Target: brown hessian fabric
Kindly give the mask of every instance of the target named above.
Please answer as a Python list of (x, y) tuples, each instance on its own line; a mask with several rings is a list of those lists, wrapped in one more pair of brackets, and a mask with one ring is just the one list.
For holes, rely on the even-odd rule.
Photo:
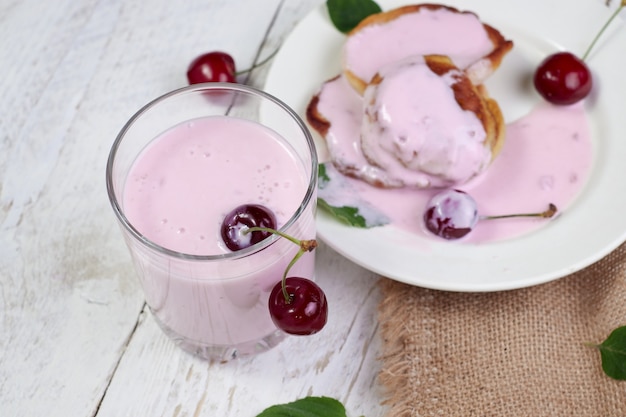
[(626, 243), (601, 260), (574, 274), (542, 285), (516, 290), (487, 293), (461, 293), (438, 291), (411, 286), (384, 278), (380, 282), (382, 297), (378, 312), (383, 341), (382, 368), (379, 378), (385, 389), (388, 412), (385, 417), (443, 416), (447, 417), (494, 416), (536, 417), (545, 416), (626, 417), (626, 381), (615, 381), (602, 372), (600, 352), (586, 343), (600, 343), (617, 327), (626, 325)]

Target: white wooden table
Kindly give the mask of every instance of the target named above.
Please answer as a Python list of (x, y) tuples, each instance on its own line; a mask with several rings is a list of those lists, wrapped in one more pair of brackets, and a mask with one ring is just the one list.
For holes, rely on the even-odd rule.
[[(330, 320), (324, 331), (312, 337), (292, 337), (268, 353), (223, 364), (202, 361), (178, 349), (159, 329), (147, 309), (106, 195), (104, 180), (105, 162), (112, 142), (125, 121), (141, 106), (157, 96), (186, 84), (185, 71), (191, 59), (204, 52), (221, 49), (233, 55), (239, 69), (246, 68), (278, 47), (296, 23), (323, 0), (147, 0), (0, 0), (0, 417), (25, 416), (102, 417), (141, 416), (253, 416), (272, 404), (294, 401), (308, 395), (326, 395), (342, 400), (351, 416), (378, 416), (384, 413), (377, 376), (381, 343), (375, 315), (378, 303), (377, 276), (353, 264), (322, 244), (317, 255), (317, 277), (329, 296)], [(262, 67), (240, 81), (261, 88), (268, 67)]]

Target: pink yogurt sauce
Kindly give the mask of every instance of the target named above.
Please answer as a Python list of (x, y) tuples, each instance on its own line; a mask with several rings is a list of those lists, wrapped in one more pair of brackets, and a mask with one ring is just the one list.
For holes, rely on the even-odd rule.
[[(555, 204), (560, 211), (565, 211), (581, 190), (591, 168), (593, 152), (589, 125), (583, 104), (556, 107), (542, 102), (527, 115), (507, 125), (504, 146), (489, 168), (481, 175), (456, 188), (469, 192), (477, 201), (480, 215), (538, 212), (546, 209), (549, 203)], [(363, 100), (341, 76), (324, 84), (319, 95), (318, 109), (331, 124), (325, 139), (332, 159), (346, 164), (346, 160), (360, 166), (352, 172), (363, 176), (366, 181), (345, 177), (347, 184), (342, 186), (342, 196), (327, 196), (333, 205), (350, 205), (359, 201), (376, 208), (397, 227), (422, 236), (435, 238), (424, 228), (422, 218), (426, 202), (438, 189), (399, 188), (395, 189), (373, 187), (367, 181), (387, 173), (370, 165), (363, 156), (360, 145), (360, 130), (363, 111)], [(530, 232), (544, 225), (549, 220), (528, 218), (514, 218), (479, 222), (474, 231), (463, 240), (467, 242), (489, 242), (512, 238)]]
[[(299, 208), (309, 184), (301, 162), (285, 142), (272, 131), (255, 123), (231, 117), (217, 116), (193, 120), (175, 127), (153, 140), (137, 158), (128, 175), (123, 198), (123, 209), (130, 223), (142, 234), (155, 243), (171, 250), (194, 255), (219, 255), (229, 252), (221, 240), (219, 228), (225, 214), (240, 204), (260, 203), (274, 210), (280, 228)], [(135, 247), (133, 254), (148, 303), (158, 322), (176, 340), (186, 340), (192, 344), (234, 346), (253, 352), (258, 341), (277, 331), (268, 313), (267, 300), (272, 287), (280, 280), (287, 265), (299, 248), (293, 243), (280, 239), (261, 251), (238, 259), (218, 260), (190, 260), (154, 254), (131, 242)], [(313, 209), (305, 211), (288, 232), (303, 238), (312, 238), (315, 232), (314, 213)], [(314, 256), (306, 253), (292, 269), (295, 275), (313, 278)]]
[(367, 159), (383, 169), (389, 176), (401, 184), (423, 188), (444, 186), (468, 181), (486, 168), (493, 157), (489, 146), (485, 145), (486, 133), (481, 122), (473, 112), (463, 110), (456, 101), (453, 86), (463, 79), (469, 82), (462, 72), (454, 68), (441, 75), (435, 74), (426, 64), (422, 56), (413, 56), (383, 67), (378, 72), (381, 78), (379, 83), (368, 85), (363, 96), (365, 116), (361, 125), (361, 147)]
[(492, 52), (494, 47), (483, 25), (476, 15), (469, 13), (456, 13), (446, 9), (431, 10), (422, 6), (417, 12), (404, 14), (387, 23), (367, 26), (348, 37), (343, 50), (344, 67), (349, 70), (366, 83), (370, 81), (379, 68), (409, 56), (434, 54), (450, 56), (453, 62), (461, 69), (467, 68)]

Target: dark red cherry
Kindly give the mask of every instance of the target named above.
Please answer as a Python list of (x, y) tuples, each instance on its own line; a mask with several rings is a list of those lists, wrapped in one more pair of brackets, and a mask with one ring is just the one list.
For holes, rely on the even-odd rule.
[(272, 233), (264, 231), (243, 232), (252, 227), (260, 227), (276, 229), (276, 218), (273, 212), (268, 208), (262, 205), (256, 204), (245, 204), (237, 207), (227, 214), (222, 221), (221, 230), (221, 235), (225, 244), (230, 250), (235, 251), (240, 250), (253, 245), (272, 235)]
[(548, 102), (559, 105), (566, 105), (575, 103), (587, 97), (592, 88), (592, 77), (589, 69), (583, 60), (568, 52), (560, 52), (549, 56), (543, 60), (535, 72), (533, 81), (536, 89)]
[(228, 54), (223, 52), (213, 51), (202, 55), (196, 58), (190, 65), (187, 71), (187, 77), (190, 84), (195, 84), (207, 82), (225, 82), (236, 83), (235, 77), (236, 73), (234, 59)]
[(454, 189), (449, 189), (434, 195), (427, 203), (423, 217), (426, 228), (436, 235), (448, 240), (459, 239), (468, 234), (474, 227), (479, 219), (476, 201), (470, 195), (463, 191)]
[(465, 236), (472, 231), (476, 224), (481, 220), (492, 220), (519, 217), (527, 217), (550, 218), (557, 214), (558, 208), (551, 202), (546, 210), (539, 212), (516, 213), (488, 215), (479, 216), (476, 202), (472, 196), (464, 191), (453, 189), (448, 189), (440, 192), (432, 196), (427, 203), (423, 214), (423, 218), (426, 229), (438, 236), (450, 240), (459, 239)]
[(320, 331), (326, 325), (328, 313), (328, 307), (325, 294), (319, 286), (309, 279), (298, 277), (290, 277), (285, 279), (285, 289), (290, 298), (286, 300), (282, 285), (282, 281), (277, 283), (271, 291), (268, 304), (270, 315), (275, 325), (287, 333), (294, 335), (311, 335)]

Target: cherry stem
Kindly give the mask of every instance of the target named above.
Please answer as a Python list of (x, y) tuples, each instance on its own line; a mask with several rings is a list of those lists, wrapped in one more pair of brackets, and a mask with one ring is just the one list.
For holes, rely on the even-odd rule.
[(489, 220), (506, 218), (519, 217), (531, 217), (550, 218), (554, 216), (557, 212), (557, 208), (554, 204), (550, 203), (548, 207), (545, 211), (536, 213), (523, 213), (515, 214), (501, 215), (481, 216), (479, 220)]
[(285, 299), (286, 304), (290, 304), (292, 300), (291, 296), (288, 292), (286, 288), (286, 281), (288, 272), (291, 268), (299, 259), (306, 251), (301, 247), (293, 258), (288, 265), (283, 274), (281, 282), (282, 292)]
[(248, 73), (257, 68), (263, 65), (276, 55), (279, 49), (277, 47), (270, 55), (260, 62), (247, 69), (235, 72), (234, 76), (237, 76)]
[(287, 266), (283, 274), (281, 284), (283, 295), (287, 304), (291, 303), (292, 299), (291, 295), (287, 292), (286, 285), (286, 281), (288, 273), (292, 266), (307, 252), (313, 251), (317, 246), (317, 242), (315, 239), (305, 240), (299, 240), (294, 237), (272, 228), (260, 227), (250, 227), (242, 231), (243, 235), (251, 232), (258, 231), (266, 232), (278, 235), (290, 241), (299, 246), (299, 250)]
[(622, 0), (620, 5), (611, 16), (605, 23), (604, 25), (596, 35), (592, 42), (584, 54), (581, 60), (585, 61), (588, 56), (595, 45), (603, 33), (620, 12), (626, 5), (626, 0)]

